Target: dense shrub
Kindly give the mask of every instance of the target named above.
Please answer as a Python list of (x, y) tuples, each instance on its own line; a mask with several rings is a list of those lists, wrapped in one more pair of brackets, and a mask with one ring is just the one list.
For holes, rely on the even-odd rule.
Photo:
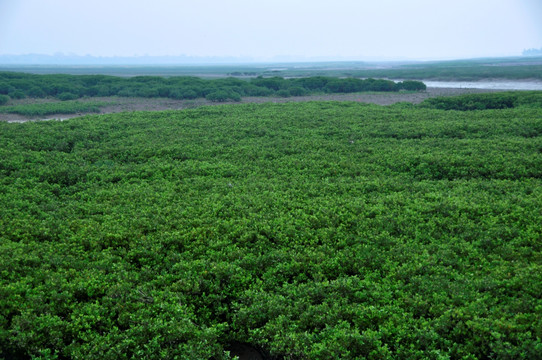
[(159, 91), (157, 88), (141, 88), (137, 90), (136, 94), (138, 97), (153, 98), (158, 97), (160, 96)]
[(273, 77), (269, 78), (259, 77), (255, 79), (250, 80), (252, 84), (260, 87), (264, 87), (274, 91), (277, 91), (281, 89), (284, 85), (284, 79), (280, 77)]
[(126, 97), (133, 97), (137, 96), (136, 92), (134, 89), (130, 88), (126, 88), (121, 90), (116, 93), (117, 96)]
[(215, 90), (206, 95), (206, 99), (215, 102), (223, 102), (231, 100), (234, 101), (240, 101), (241, 99), (240, 95), (234, 92), (230, 92), (223, 90)]
[(16, 91), (16, 89), (14, 86), (10, 85), (6, 82), (0, 82), (0, 94), (7, 95), (12, 92)]
[(194, 99), (198, 98), (198, 94), (195, 90), (189, 89), (185, 89), (187, 90), (182, 90), (181, 94), (181, 98), (184, 99)]
[(500, 93), (496, 94), (473, 94), (448, 97), (440, 97), (427, 99), (419, 106), (436, 109), (447, 110), (472, 111), (473, 110), (500, 109), (511, 108), (515, 107), (518, 99), (518, 95), (514, 93)]
[(30, 87), (26, 93), (29, 97), (43, 98), (44, 97), (47, 95), (45, 91), (40, 87), (36, 86), (32, 86), (31, 89)]
[(276, 95), (277, 96), (286, 98), (291, 96), (291, 94), (289, 90), (285, 89), (280, 89), (282, 90), (279, 90), (275, 93)]
[(270, 96), (276, 93), (272, 90), (266, 87), (255, 86), (255, 85), (250, 84), (244, 88), (244, 94), (247, 96)]
[[(542, 359), (542, 187), (541, 130), (542, 109), (519, 106), (513, 109), (453, 112), (401, 105), (387, 107), (349, 102), (312, 102), (308, 103), (223, 105), (180, 111), (126, 113), (92, 116), (62, 122), (46, 121), (21, 124), (0, 123), (0, 359), (230, 359), (232, 344), (247, 343), (264, 352), (267, 359)], [(59, 102), (63, 107), (77, 102)]]
[(371, 78), (366, 80), (364, 85), (363, 88), (364, 91), (373, 91), (378, 92), (382, 91), (386, 92), (397, 91), (399, 90), (399, 88), (394, 81), (389, 80), (377, 79), (373, 79)]
[(325, 90), (332, 93), (345, 93), (358, 92), (364, 90), (365, 81), (358, 79), (349, 78), (347, 79), (332, 79), (327, 82)]
[(516, 93), (515, 107), (516, 106), (521, 106), (538, 108), (542, 108), (542, 92), (540, 91), (529, 91), (531, 92), (526, 92)]
[(324, 91), (326, 88), (327, 83), (333, 78), (318, 76), (314, 76), (316, 77), (311, 77), (295, 79), (293, 80), (295, 84), (302, 87), (307, 90), (312, 91)]
[(157, 88), (158, 95), (159, 97), (163, 97), (165, 98), (170, 97), (170, 91), (173, 89), (167, 86), (161, 86)]
[(60, 100), (63, 101), (71, 100), (74, 100), (79, 98), (79, 96), (75, 94), (67, 92), (64, 92), (60, 94), (56, 97)]
[(402, 90), (411, 91), (424, 91), (426, 90), (426, 86), (423, 82), (419, 81), (409, 80), (405, 80), (405, 81), (397, 83), (398, 88)]
[[(80, 97), (110, 96), (137, 97), (167, 97), (177, 99), (188, 99), (201, 98), (218, 91), (230, 94), (230, 99), (237, 99), (236, 94), (240, 96), (285, 96), (287, 90), (290, 96), (300, 96), (317, 93), (345, 93), (365, 91), (398, 91), (402, 88), (390, 80), (371, 79), (314, 77), (304, 78), (260, 77), (244, 80), (233, 78), (225, 78), (208, 80), (192, 77), (175, 77), (165, 78), (154, 76), (137, 76), (129, 78), (106, 76), (44, 75), (0, 72), (0, 94), (10, 94), (15, 91), (30, 97), (64, 96), (65, 92)], [(407, 87), (423, 86), (414, 82), (405, 82)], [(282, 90), (281, 94), (275, 94)]]
[(303, 96), (307, 94), (307, 90), (300, 86), (293, 86), (288, 89), (290, 95), (293, 96)]
[(15, 99), (24, 99), (26, 96), (24, 92), (20, 90), (14, 90), (9, 93), (10, 98)]
[(0, 95), (0, 106), (3, 105), (4, 105), (9, 102), (10, 98), (9, 96), (5, 95)]

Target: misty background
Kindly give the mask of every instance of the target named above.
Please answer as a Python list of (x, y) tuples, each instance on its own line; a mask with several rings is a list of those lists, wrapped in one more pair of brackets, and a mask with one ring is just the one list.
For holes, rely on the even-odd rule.
[[(465, 58), (519, 56), (527, 49), (542, 49), (542, 2), (538, 0), (380, 0), (370, 1), (348, 0), (324, 1), (320, 0), (226, 1), (209, 0), (193, 1), (155, 0), (151, 2), (119, 0), (115, 1), (29, 0), (0, 0), (0, 55), (4, 63), (27, 61), (31, 63), (77, 62), (100, 63), (126, 62), (135, 55), (142, 63), (239, 62), (265, 61), (400, 60), (436, 60)], [(35, 54), (23, 58), (22, 54)]]

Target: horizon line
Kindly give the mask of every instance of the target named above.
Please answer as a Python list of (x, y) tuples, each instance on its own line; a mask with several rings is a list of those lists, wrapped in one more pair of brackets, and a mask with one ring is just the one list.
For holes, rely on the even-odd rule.
[[(448, 61), (486, 59), (511, 58), (523, 58), (534, 57), (525, 54), (513, 55), (486, 55), (467, 57), (427, 57), (413, 58), (402, 56), (307, 56), (277, 55), (269, 57), (260, 57), (241, 55), (237, 56), (229, 55), (208, 55), (203, 56), (197, 55), (151, 55), (147, 54), (141, 55), (106, 55), (108, 56), (86, 54), (86, 55), (58, 53), (52, 54), (28, 53), (24, 54), (0, 54), (0, 65), (56, 65), (48, 63), (20, 63), (15, 60), (24, 60), (24, 58), (39, 57), (50, 60), (58, 59), (71, 60), (77, 62), (70, 65), (177, 65), (230, 64), (301, 63), (330, 62), (415, 62)], [(171, 62), (169, 63), (116, 63), (112, 64), (102, 62), (109, 60), (153, 60), (158, 60), (185, 60), (180, 63)], [(1, 62), (6, 58), (12, 58), (9, 63)], [(94, 61), (91, 63), (80, 62), (85, 59)], [(67, 65), (59, 63), (58, 65)], [(195, 62), (188, 62), (191, 60)]]

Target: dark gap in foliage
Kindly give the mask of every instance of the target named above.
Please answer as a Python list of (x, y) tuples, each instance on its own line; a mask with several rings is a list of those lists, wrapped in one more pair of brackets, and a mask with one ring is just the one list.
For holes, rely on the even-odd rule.
[(261, 348), (245, 343), (233, 341), (225, 347), (226, 351), (229, 351), (232, 357), (237, 356), (241, 360), (282, 360), (282, 357), (278, 357), (272, 356), (266, 352)]

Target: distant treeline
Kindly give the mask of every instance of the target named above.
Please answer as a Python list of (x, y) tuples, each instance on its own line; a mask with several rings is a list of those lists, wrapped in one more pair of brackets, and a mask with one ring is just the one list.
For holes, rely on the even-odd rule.
[(542, 47), (539, 49), (533, 48), (524, 50), (522, 54), (524, 56), (542, 56)]
[(444, 65), (438, 64), (433, 66), (421, 67), (411, 66), (398, 69), (380, 70), (352, 71), (351, 76), (369, 77), (367, 76), (378, 77), (385, 76), (389, 78), (406, 79), (420, 79), (442, 81), (478, 81), (490, 79), (502, 79), (517, 80), (534, 79), (538, 80), (542, 79), (542, 65), (512, 65), (508, 66), (488, 65), (471, 65), (467, 63), (463, 66), (458, 62), (453, 66), (447, 67)]
[(205, 98), (212, 101), (239, 101), (241, 97), (254, 96), (277, 96), (284, 97), (308, 95), (318, 93), (346, 93), (370, 91), (381, 92), (394, 92), (402, 90), (413, 91), (422, 91), (426, 89), (425, 83), (417, 81), (394, 82), (389, 80), (373, 79), (318, 77), (296, 78), (285, 79), (281, 77), (259, 77), (248, 80), (244, 80), (230, 77), (226, 78), (208, 80), (195, 77), (175, 77), (139, 76), (128, 78), (100, 75), (68, 75), (64, 74), (46, 75), (6, 72), (0, 72), (0, 94), (15, 99), (29, 97), (34, 98), (53, 97), (63, 100), (72, 100), (84, 97), (101, 97), (112, 96), (133, 97), (187, 99)]

